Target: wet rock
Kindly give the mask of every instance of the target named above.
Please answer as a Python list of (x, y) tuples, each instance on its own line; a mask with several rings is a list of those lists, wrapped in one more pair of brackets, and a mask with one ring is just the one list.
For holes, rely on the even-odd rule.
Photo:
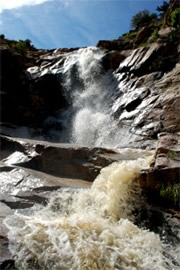
[(162, 51), (166, 49), (166, 45), (162, 44), (153, 43), (143, 56), (131, 69), (134, 72), (141, 74), (147, 72), (147, 69), (150, 64), (151, 63), (152, 63), (157, 56), (157, 55), (162, 53)]
[(123, 72), (128, 71), (137, 63), (135, 62), (139, 62), (143, 57), (147, 51), (147, 48), (146, 47), (142, 47), (142, 48), (135, 49), (130, 56), (127, 57), (120, 65), (117, 71), (118, 72)]
[[(2, 240), (0, 246), (3, 253), (0, 262), (0, 266), (7, 265), (12, 258), (8, 251), (7, 230), (2, 221), (7, 216), (13, 214), (15, 210), (26, 214), (32, 209), (39, 209), (45, 205), (53, 193), (64, 187), (82, 187), (90, 187), (91, 183), (81, 180), (85, 179), (92, 182), (101, 169), (115, 161), (132, 159), (136, 159), (141, 156), (142, 150), (137, 151), (131, 149), (115, 151), (110, 149), (79, 147), (71, 145), (67, 145), (36, 141), (24, 139), (8, 138), (3, 135), (3, 140), (4, 144), (2, 154), (3, 159), (1, 160), (2, 169), (0, 173), (0, 214), (1, 223), (0, 228), (0, 236)], [(159, 146), (156, 153), (156, 160), (152, 166), (151, 170), (143, 173), (140, 182), (144, 190), (152, 190), (149, 196), (154, 196), (154, 191), (158, 193), (157, 186), (161, 182), (166, 180), (166, 176), (174, 182), (177, 175), (177, 164), (173, 166), (171, 162), (166, 165), (169, 167), (159, 166), (156, 162), (160, 155), (179, 151), (179, 141), (178, 134), (175, 138), (171, 135), (160, 138)], [(16, 150), (28, 156), (28, 161), (23, 162), (19, 155), (14, 155)], [(172, 158), (176, 163), (176, 158)], [(142, 153), (146, 155), (146, 151)], [(4, 156), (3, 152), (7, 153)], [(13, 157), (12, 162), (10, 157)]]
[[(7, 266), (13, 266), (13, 261), (8, 249), (7, 229), (2, 221), (9, 215), (12, 215), (16, 211), (27, 214), (37, 209), (41, 209), (47, 202), (54, 192), (57, 192), (59, 189), (68, 187), (75, 188), (86, 188), (90, 187), (91, 183), (99, 172), (101, 168), (106, 166), (115, 161), (123, 159), (135, 159), (141, 155), (141, 151), (134, 152), (130, 150), (120, 152), (108, 149), (79, 147), (75, 146), (49, 143), (24, 139), (9, 138), (5, 136), (1, 136), (2, 150), (1, 156), (0, 187), (0, 250), (1, 254), (0, 259), (0, 269), (6, 269)], [(28, 162), (24, 160), (24, 157), (28, 158)], [(87, 179), (90, 183), (81, 179)]]
[[(159, 132), (178, 132), (180, 120), (178, 111), (179, 105), (179, 67), (177, 63), (178, 55), (178, 50), (176, 44), (160, 43), (162, 44), (154, 43), (146, 47), (143, 47), (132, 50), (132, 47), (127, 49), (122, 40), (116, 40), (114, 41), (100, 41), (98, 46), (104, 49), (104, 55), (102, 59), (102, 63), (104, 70), (112, 74), (112, 78), (116, 84), (112, 90), (112, 92), (108, 94), (108, 98), (112, 106), (109, 112), (117, 121), (118, 128), (123, 130), (120, 147), (136, 146), (137, 148), (150, 146), (152, 148)], [(1, 107), (3, 111), (2, 122), (7, 121), (14, 124), (28, 127), (29, 132), (22, 132), (22, 137), (41, 137), (42, 133), (46, 138), (56, 140), (57, 138), (51, 130), (60, 132), (64, 130), (63, 121), (59, 121), (63, 113), (69, 106), (72, 107), (69, 91), (65, 91), (63, 87), (63, 78), (64, 74), (61, 74), (63, 63), (72, 52), (72, 50), (62, 50), (58, 49), (54, 51), (36, 51), (32, 53), (31, 57), (36, 59), (34, 66), (30, 65), (26, 71), (27, 62), (19, 64), (19, 72), (12, 81), (14, 86), (14, 91), (10, 91), (11, 85), (9, 85), (8, 78), (11, 74), (5, 69), (2, 80), (3, 80)], [(77, 68), (75, 63), (68, 71), (72, 74), (72, 85), (68, 88), (78, 87), (82, 87), (82, 83), (77, 74)], [(6, 134), (16, 136), (14, 131), (3, 127), (2, 131)], [(31, 127), (36, 127), (35, 131), (30, 130)], [(15, 113), (10, 113), (10, 106)], [(10, 53), (9, 58), (15, 57)], [(14, 73), (14, 64), (11, 73)], [(8, 101), (10, 97), (12, 102)]]
[[(124, 133), (129, 134), (128, 146), (134, 145), (133, 140), (138, 147), (141, 147), (148, 142), (148, 139), (157, 139), (158, 134), (162, 132), (169, 132), (171, 133), (180, 131), (180, 116), (179, 112), (180, 102), (179, 96), (180, 96), (179, 82), (180, 70), (180, 65), (178, 63), (171, 71), (166, 73), (163, 76), (163, 72), (155, 72), (141, 76), (138, 76), (129, 72), (120, 72), (118, 68), (116, 71), (116, 77), (119, 82), (119, 89), (121, 89), (121, 94), (116, 96), (115, 97), (112, 107), (112, 113), (119, 121), (120, 127), (124, 129)], [(136, 66), (135, 61), (141, 61), (135, 53), (139, 53), (139, 49), (134, 51), (133, 55), (124, 60), (120, 66), (122, 69), (124, 64), (130, 71), (131, 65)], [(146, 53), (144, 49), (140, 49), (140, 55)], [(153, 147), (154, 142), (152, 141), (151, 147)]]
[[(114, 150), (102, 148), (98, 148), (78, 147), (74, 145), (61, 144), (39, 141), (38, 142), (31, 140), (23, 139), (9, 138), (4, 136), (3, 139), (19, 145), (23, 148), (15, 155), (17, 151), (13, 153), (9, 152), (9, 156), (3, 159), (1, 163), (2, 167), (2, 188), (5, 188), (4, 192), (8, 192), (12, 191), (15, 195), (17, 185), (19, 192), (20, 186), (23, 191), (34, 188), (39, 188), (42, 186), (57, 186), (57, 177), (64, 178), (72, 178), (93, 181), (101, 169), (115, 161), (120, 160), (136, 159), (139, 155), (138, 150), (133, 152), (128, 150)], [(43, 181), (38, 178), (43, 176), (38, 174), (41, 172), (51, 175), (51, 177), (55, 176), (55, 180), (50, 182), (46, 180), (46, 176)], [(6, 144), (6, 147), (4, 147), (2, 153), (7, 151), (7, 149), (10, 144)], [(11, 170), (5, 168), (10, 166)], [(25, 156), (28, 160), (24, 160)], [(23, 159), (21, 154), (23, 153)], [(35, 181), (33, 177), (36, 177)]]
[(17, 141), (15, 141), (11, 140), (6, 137), (0, 136), (0, 150), (1, 148), (0, 158), (1, 160), (7, 157), (11, 154), (15, 152), (16, 151), (18, 151), (23, 152), (25, 148), (24, 147), (24, 146)]
[[(93, 149), (85, 147), (79, 147), (71, 145), (47, 143), (43, 142), (39, 143), (29, 140), (22, 140), (11, 139), (6, 137), (2, 137), (5, 142), (6, 138), (8, 142), (4, 147), (2, 153), (2, 157), (4, 157), (10, 144), (16, 143), (22, 147), (22, 152), (9, 152), (9, 156), (3, 159), (4, 163), (28, 168), (31, 169), (44, 172), (56, 176), (81, 179), (92, 181), (98, 174), (101, 168), (106, 166), (116, 160), (121, 159), (122, 156), (115, 150), (110, 150), (98, 148)], [(14, 177), (15, 185), (21, 181), (22, 175), (23, 174), (16, 172), (17, 177)], [(28, 158), (28, 162), (24, 160)]]
[(160, 134), (159, 142), (156, 151), (155, 155), (154, 160), (151, 165), (151, 167), (149, 171), (141, 175), (140, 182), (141, 186), (148, 191), (148, 196), (152, 201), (156, 200), (156, 203), (162, 203), (167, 207), (174, 207), (179, 209), (180, 183), (179, 184), (180, 174), (180, 134), (178, 133), (176, 134)]
[(158, 71), (166, 71), (170, 70), (176, 65), (177, 61), (178, 54), (177, 52), (177, 48), (175, 44), (169, 44), (165, 42), (166, 43), (153, 43), (146, 47), (143, 47), (135, 49), (130, 56), (125, 59), (120, 65), (118, 69), (118, 72), (127, 72), (129, 71), (134, 74), (138, 76), (142, 76), (145, 74), (147, 74)]
[(3, 223), (4, 218), (8, 216), (9, 215), (13, 214), (13, 212), (10, 207), (9, 207), (5, 204), (0, 201), (0, 269), (5, 269), (3, 265), (6, 265), (5, 261), (6, 262), (12, 259), (12, 256), (8, 249), (8, 242), (7, 233), (7, 229)]

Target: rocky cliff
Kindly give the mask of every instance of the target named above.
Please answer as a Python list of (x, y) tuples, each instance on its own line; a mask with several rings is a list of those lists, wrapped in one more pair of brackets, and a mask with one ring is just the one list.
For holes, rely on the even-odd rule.
[[(88, 188), (99, 173), (101, 169), (115, 161), (132, 160), (154, 154), (154, 158), (149, 169), (142, 172), (140, 177), (136, 180), (140, 185), (146, 198), (152, 205), (179, 210), (179, 196), (180, 192), (179, 177), (179, 165), (180, 99), (179, 26), (172, 27), (170, 14), (177, 6), (177, 1), (171, 1), (170, 7), (161, 26), (146, 26), (131, 32), (117, 40), (111, 41), (100, 41), (95, 48), (73, 49), (39, 50), (30, 48), (23, 52), (15, 49), (14, 44), (10, 46), (5, 39), (1, 37), (0, 51), (1, 55), (1, 132), (0, 141), (1, 145), (0, 166), (0, 219), (2, 220), (16, 210), (30, 209), (34, 206), (40, 207), (46, 204), (52, 193), (64, 187), (79, 188)], [(0, 268), (4, 269), (14, 263), (8, 249), (7, 231), (3, 224), (0, 228), (0, 249), (2, 253), (0, 257)], [(178, 218), (179, 213), (173, 210), (173, 214)], [(154, 223), (160, 226), (161, 220)]]
[[(116, 122), (117, 129), (122, 130), (120, 135), (122, 142), (125, 133), (127, 139), (126, 143), (119, 144), (122, 146), (138, 146), (145, 147), (149, 144), (151, 148), (159, 133), (164, 132), (174, 133), (179, 131), (180, 127), (180, 119), (179, 108), (180, 104), (179, 95), (179, 77), (180, 73), (179, 54), (180, 50), (178, 34), (179, 26), (175, 28), (169, 27), (159, 29), (156, 38), (152, 35), (152, 26), (146, 26), (136, 31), (136, 37), (131, 40), (124, 37), (114, 41), (100, 41), (96, 46), (101, 49), (103, 55), (100, 62), (102, 66), (102, 73), (109, 74), (110, 78), (113, 82), (112, 88), (107, 97), (111, 104), (111, 108), (108, 112)], [(25, 126), (29, 128), (39, 128), (41, 134), (48, 135), (49, 130), (56, 129), (62, 132), (64, 127), (61, 122), (55, 120), (53, 125), (47, 125), (47, 119), (50, 115), (54, 119), (63, 118), (65, 109), (72, 108), (72, 101), (69, 96), (64, 77), (68, 72), (72, 73), (71, 84), (76, 80), (76, 88), (87, 82), (82, 82), (81, 74), (77, 74), (77, 62), (72, 63), (68, 71), (64, 64), (71, 57), (78, 54), (78, 49), (58, 49), (54, 51), (36, 50), (28, 50), (25, 55), (7, 47), (2, 41), (1, 50), (1, 115), (2, 133), (9, 133), (6, 127), (11, 125), (13, 131), (17, 127)], [(75, 87), (69, 86), (73, 92)], [(69, 119), (70, 126), (72, 119)], [(66, 142), (71, 141), (68, 138)]]

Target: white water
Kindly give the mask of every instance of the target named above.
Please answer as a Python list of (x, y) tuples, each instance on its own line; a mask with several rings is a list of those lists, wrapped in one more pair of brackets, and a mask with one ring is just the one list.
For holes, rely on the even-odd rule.
[(117, 86), (117, 82), (111, 71), (109, 72), (105, 72), (102, 67), (101, 62), (104, 55), (103, 51), (94, 47), (89, 47), (84, 49), (80, 49), (70, 54), (66, 59), (60, 73), (62, 83), (63, 80), (63, 86), (67, 100), (71, 102), (71, 107), (65, 112), (61, 112), (59, 121), (62, 122), (65, 132), (60, 134), (61, 141), (66, 141), (69, 136), (69, 142), (85, 146), (101, 146), (116, 147), (120, 142), (120, 131), (116, 120), (110, 115), (111, 107), (110, 95)]
[[(144, 204), (141, 194), (140, 188), (134, 180), (139, 174), (142, 169), (147, 168), (151, 157), (148, 158), (119, 163), (115, 163), (102, 170), (90, 189), (86, 190), (77, 190), (65, 189), (54, 195), (47, 207), (40, 211), (28, 216), (17, 214), (6, 219), (5, 223), (9, 230), (10, 250), (15, 257), (17, 266), (23, 270), (33, 270), (37, 269), (50, 270), (112, 270), (116, 269), (123, 270), (176, 270), (179, 268), (173, 264), (172, 259), (164, 255), (164, 252), (167, 246), (161, 242), (159, 236), (152, 232), (139, 228), (133, 224), (134, 217), (133, 213), (136, 208), (141, 208)], [(168, 247), (169, 252), (165, 251), (169, 254), (173, 251), (173, 247)]]
[[(108, 167), (103, 169), (92, 185), (91, 189), (86, 190), (76, 189), (64, 189), (54, 194), (48, 205), (40, 211), (29, 212), (29, 214), (17, 213), (4, 221), (9, 230), (8, 234), (11, 252), (16, 260), (16, 264), (20, 270), (145, 270), (178, 270), (179, 268), (174, 261), (178, 261), (178, 249), (170, 244), (163, 243), (157, 234), (138, 227), (134, 224), (136, 219), (135, 210), (144, 209), (145, 203), (141, 195), (141, 191), (135, 179), (139, 174), (141, 170), (148, 166), (150, 159), (139, 159), (135, 161), (130, 161), (119, 163), (115, 163)], [(66, 131), (60, 135), (63, 142), (68, 138), (72, 142), (80, 145), (116, 147), (123, 144), (122, 140), (124, 136), (124, 143), (128, 139), (110, 114), (111, 102), (108, 96), (117, 86), (112, 73), (106, 73), (102, 70), (101, 63), (103, 52), (96, 48), (86, 48), (71, 53), (66, 59), (60, 73), (62, 77), (67, 96), (71, 103), (71, 108), (61, 114), (60, 120)]]

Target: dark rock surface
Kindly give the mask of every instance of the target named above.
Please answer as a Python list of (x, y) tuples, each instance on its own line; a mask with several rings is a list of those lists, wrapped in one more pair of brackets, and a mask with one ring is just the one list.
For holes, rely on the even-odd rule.
[[(60, 85), (56, 77), (49, 74), (33, 79), (26, 70), (31, 65), (35, 64), (40, 55), (44, 55), (44, 51), (39, 51), (38, 56), (34, 55), (33, 61), (26, 57), (12, 51), (13, 50), (0, 48), (1, 66), (1, 74), (0, 78), (1, 92), (0, 91), (1, 97), (1, 111), (0, 113), (1, 117), (1, 121), (6, 122), (13, 124), (20, 125), (34, 126), (41, 127), (44, 119), (50, 115), (58, 109), (66, 107), (67, 103), (62, 93)], [(35, 51), (34, 54), (38, 54)]]
[(97, 47), (104, 49), (111, 50), (119, 50), (117, 51), (124, 50), (128, 50), (133, 48), (133, 43), (130, 43), (129, 41), (115, 40), (110, 41), (106, 40), (101, 40), (97, 43)]
[(137, 33), (134, 43), (137, 45), (142, 44), (140, 43), (146, 42), (149, 36), (151, 36), (152, 32), (153, 32), (153, 28), (149, 26), (143, 26)]
[(175, 208), (180, 211), (180, 133), (174, 134), (164, 134), (162, 133), (159, 139), (153, 162), (152, 162), (150, 170), (149, 170), (141, 175), (140, 182), (142, 188), (149, 192), (151, 201), (159, 204), (163, 204), (167, 207)]

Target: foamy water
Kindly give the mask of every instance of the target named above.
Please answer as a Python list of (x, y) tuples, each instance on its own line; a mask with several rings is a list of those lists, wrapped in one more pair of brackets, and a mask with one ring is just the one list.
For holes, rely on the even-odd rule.
[(177, 270), (178, 266), (173, 261), (170, 254), (174, 250), (170, 245), (166, 251), (167, 246), (162, 242), (157, 234), (138, 227), (133, 223), (134, 219), (134, 209), (143, 207), (144, 201), (141, 195), (141, 191), (135, 180), (138, 176), (141, 170), (147, 167), (152, 157), (144, 159), (119, 163), (115, 163), (103, 169), (92, 185), (91, 189), (86, 190), (76, 189), (66, 189), (56, 192), (46, 207), (40, 211), (28, 216), (17, 214), (7, 218), (5, 223), (9, 230), (10, 249), (16, 261), (18, 268), (24, 270), (33, 270), (37, 269), (50, 270), (112, 270), (116, 269), (125, 270)]
[(84, 146), (96, 146), (117, 147), (122, 141), (122, 136), (120, 137), (121, 130), (118, 126), (118, 120), (115, 120), (113, 116), (111, 116), (111, 100), (110, 96), (118, 84), (112, 72), (113, 71), (105, 72), (102, 64), (102, 60), (105, 54), (104, 50), (94, 47), (89, 47), (75, 51), (68, 55), (65, 60), (62, 67), (58, 71), (60, 82), (63, 87), (64, 94), (70, 106), (62, 112), (61, 110), (55, 119), (49, 118), (44, 125), (52, 124), (53, 121), (62, 126), (62, 130), (58, 131), (50, 131), (51, 136), (54, 137), (61, 142), (68, 142)]

